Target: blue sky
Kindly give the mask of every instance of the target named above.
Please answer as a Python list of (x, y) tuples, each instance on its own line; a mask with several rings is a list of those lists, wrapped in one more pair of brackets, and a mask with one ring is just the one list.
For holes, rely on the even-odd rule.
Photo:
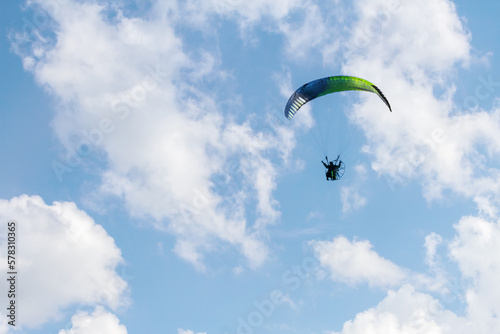
[[(0, 316), (0, 333), (139, 333), (212, 334), (289, 333), (346, 334), (371, 333), (499, 333), (500, 255), (500, 146), (499, 3), (485, 0), (480, 6), (467, 1), (429, 0), (410, 3), (396, 0), (315, 1), (311, 0), (245, 1), (236, 0), (136, 1), (120, 2), (58, 0), (1, 3), (0, 57), (1, 61), (0, 118), (0, 193), (1, 249), (6, 250), (6, 222), (12, 219), (18, 223), (19, 310), (15, 329)], [(327, 96), (302, 108), (291, 123), (282, 114), (289, 95), (303, 83), (329, 75), (352, 75), (368, 79), (382, 90), (392, 105), (392, 114), (374, 94), (346, 93)], [(342, 158), (347, 167), (342, 180), (326, 183), (320, 159), (336, 156), (340, 141), (349, 144)], [(334, 115), (328, 152), (322, 152), (312, 139), (324, 118), (315, 117), (326, 109)], [(0, 266), (6, 276), (6, 252), (1, 251)], [(0, 303), (7, 305), (6, 293), (1, 292)]]

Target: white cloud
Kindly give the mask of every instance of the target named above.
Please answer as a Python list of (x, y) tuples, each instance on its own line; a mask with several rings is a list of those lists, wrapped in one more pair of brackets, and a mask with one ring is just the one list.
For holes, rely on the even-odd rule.
[(356, 175), (352, 184), (348, 186), (342, 186), (341, 189), (342, 213), (348, 213), (357, 210), (365, 206), (367, 202), (367, 198), (362, 194), (362, 185), (366, 178), (367, 171), (365, 165), (358, 165), (354, 167)]
[(407, 277), (405, 270), (388, 260), (382, 257), (372, 250), (372, 246), (369, 241), (350, 241), (342, 236), (334, 238), (332, 242), (326, 241), (311, 241), (310, 244), (313, 248), (321, 266), (329, 271), (332, 280), (345, 283), (349, 285), (354, 285), (366, 283), (372, 286), (387, 287), (396, 286), (402, 283)]
[[(447, 0), (412, 3), (401, 1), (378, 0), (374, 1), (358, 0), (354, 2), (355, 10), (358, 20), (352, 28), (350, 39), (354, 42), (350, 45), (351, 53), (346, 65), (358, 64), (363, 59), (372, 64), (382, 61), (391, 61), (385, 66), (381, 63), (372, 71), (377, 72), (383, 67), (396, 68), (408, 71), (407, 75), (421, 75), (423, 70), (430, 72), (444, 73), (450, 71), (457, 62), (467, 62), (470, 56), (469, 34), (465, 30), (455, 10), (454, 4)], [(358, 40), (363, 40), (365, 44), (353, 43)], [(367, 70), (369, 64), (365, 64), (362, 70)], [(425, 80), (425, 76), (420, 78)]]
[(494, 218), (497, 217), (498, 213), (498, 203), (495, 198), (493, 198), (490, 196), (483, 196), (479, 195), (474, 198), (474, 202), (475, 202), (478, 208), (479, 213), (481, 216), (485, 216), (490, 218)]
[(467, 321), (450, 311), (442, 309), (439, 301), (427, 294), (416, 292), (411, 285), (404, 285), (399, 290), (395, 291), (390, 290), (386, 298), (380, 302), (377, 306), (368, 310), (357, 314), (354, 319), (345, 323), (341, 332), (334, 332), (338, 334), (384, 333), (403, 334), (460, 334), (473, 333)]
[(256, 23), (256, 21), (260, 21), (263, 17), (268, 17), (277, 20), (281, 19), (289, 13), (291, 9), (297, 6), (301, 2), (296, 0), (283, 0), (275, 1), (259, 0), (251, 2), (240, 0), (213, 0), (209, 1), (189, 0), (184, 4), (187, 14), (198, 19), (203, 18), (206, 20), (208, 15), (215, 13), (225, 16), (238, 16), (237, 21), (240, 21), (243, 26)]
[[(326, 44), (332, 45), (331, 41), (335, 40), (336, 34), (328, 30), (328, 26), (324, 20), (320, 6), (314, 3), (307, 3), (303, 5), (302, 11), (303, 17), (299, 20), (284, 20), (279, 23), (279, 30), (286, 37), (287, 42), (285, 51), (290, 58), (302, 61), (306, 61), (310, 51)], [(314, 35), (314, 39), (310, 37)]]
[[(206, 31), (213, 31), (213, 25), (209, 24), (217, 17), (227, 18), (238, 24), (243, 41), (249, 44), (258, 45), (258, 41), (252, 34), (252, 29), (262, 29), (266, 31), (280, 34), (286, 39), (284, 51), (287, 57), (296, 61), (307, 61), (307, 57), (314, 49), (324, 53), (325, 61), (339, 46), (338, 41), (343, 30), (331, 29), (332, 24), (337, 26), (337, 22), (343, 19), (338, 9), (330, 8), (325, 11), (322, 4), (318, 4), (314, 1), (308, 0), (278, 0), (274, 1), (262, 0), (251, 1), (235, 0), (190, 0), (180, 2), (176, 8), (183, 21)], [(326, 12), (334, 16), (324, 15)], [(325, 51), (324, 46), (328, 45)]]
[[(86, 213), (78, 209), (74, 203), (66, 202), (55, 202), (48, 206), (40, 197), (23, 195), (9, 200), (0, 200), (0, 221), (16, 221), (18, 240), (18, 265), (19, 277), (22, 283), (22, 291), (19, 295), (19, 310), (18, 314), (22, 314), (22, 325), (30, 328), (60, 317), (65, 308), (75, 304), (83, 304), (87, 305), (104, 304), (114, 309), (129, 304), (125, 295), (127, 284), (114, 270), (123, 261), (120, 250), (102, 227), (94, 222)], [(0, 260), (5, 272), (6, 258), (0, 255)], [(1, 248), (7, 249), (4, 238), (0, 243)]]
[(13, 331), (11, 331), (13, 328), (14, 327), (8, 324), (8, 321), (12, 320), (10, 319), (5, 316), (0, 318), (0, 332), (6, 334), (13, 333)]
[(463, 217), (455, 227), (457, 234), (449, 246), (450, 255), (457, 263), (464, 278), (464, 283), (460, 288), (466, 291), (467, 312), (470, 320), (474, 322), (478, 329), (476, 332), (485, 333), (498, 333), (500, 329), (500, 322), (498, 318), (500, 311), (500, 288), (498, 284), (498, 277), (500, 277), (500, 235), (500, 227), (498, 222), (490, 222), (477, 217)]
[[(190, 330), (186, 330), (182, 329), (179, 328), (178, 330), (178, 334), (195, 334), (194, 331)], [(206, 334), (206, 332), (197, 332), (199, 333), (195, 333), (198, 334)]]
[(367, 201), (366, 197), (362, 196), (357, 189), (352, 186), (342, 187), (341, 189), (342, 213), (348, 213), (359, 209), (366, 205)]
[(108, 312), (102, 307), (98, 305), (92, 314), (82, 311), (73, 316), (71, 320), (72, 324), (72, 328), (68, 330), (60, 330), (58, 334), (127, 334), (126, 327), (120, 323), (118, 318), (113, 314)]
[(426, 257), (426, 261), (427, 263), (431, 268), (435, 266), (436, 262), (436, 253), (437, 247), (441, 244), (443, 240), (441, 236), (433, 232), (426, 236), (425, 239)]

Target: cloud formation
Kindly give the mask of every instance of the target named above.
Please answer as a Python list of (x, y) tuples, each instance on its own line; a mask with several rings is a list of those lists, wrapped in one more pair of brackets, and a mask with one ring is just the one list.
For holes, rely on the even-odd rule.
[(397, 286), (403, 282), (407, 277), (407, 273), (397, 265), (382, 257), (372, 250), (372, 246), (369, 241), (350, 241), (346, 238), (342, 236), (338, 236), (331, 241), (314, 241), (310, 242), (322, 267), (328, 270), (333, 281), (342, 282), (351, 285), (355, 285), (365, 283), (371, 286), (386, 287)]
[[(187, 330), (181, 329), (179, 327), (178, 332), (178, 334), (196, 334), (191, 330)], [(206, 334), (205, 332), (201, 333), (200, 331), (199, 333), (195, 333), (198, 334)]]
[[(55, 202), (51, 205), (46, 204), (39, 196), (22, 195), (8, 200), (0, 200), (0, 220), (5, 221), (15, 220), (20, 241), (19, 246), (18, 264), (22, 285), (22, 292), (18, 297), (19, 312), (22, 316), (22, 326), (33, 327), (61, 317), (65, 309), (75, 304), (86, 305), (106, 305), (113, 309), (128, 305), (127, 291), (127, 283), (116, 273), (116, 269), (123, 261), (120, 250), (106, 231), (84, 212), (78, 209), (73, 202)], [(3, 267), (8, 262), (2, 253), (0, 259)], [(1, 240), (0, 246), (6, 250), (5, 240)]]
[(103, 307), (99, 306), (94, 311), (92, 314), (82, 311), (73, 316), (71, 320), (72, 326), (69, 330), (60, 330), (58, 334), (127, 334), (127, 331), (124, 325), (120, 324), (119, 319), (113, 314), (106, 311)]
[(451, 257), (458, 265), (463, 276), (461, 283), (457, 284), (459, 289), (464, 290), (467, 307), (467, 315), (477, 328), (474, 332), (489, 333), (497, 333), (500, 329), (500, 322), (497, 315), (500, 311), (500, 289), (497, 283), (497, 279), (500, 274), (500, 258), (496, 255), (500, 253), (500, 226), (498, 221), (492, 222), (476, 217), (464, 217), (455, 225), (456, 235), (449, 245), (449, 253)]
[(356, 175), (351, 185), (341, 187), (340, 193), (341, 197), (342, 207), (342, 213), (348, 213), (360, 209), (367, 204), (367, 199), (363, 192), (363, 184), (366, 180), (367, 171), (365, 165), (358, 165), (354, 167)]
[(392, 290), (389, 291), (386, 298), (380, 302), (377, 306), (363, 312), (358, 313), (354, 319), (345, 323), (341, 332), (335, 332), (331, 334), (358, 334), (370, 332), (373, 333), (410, 333), (414, 334), (447, 333), (472, 333), (471, 328), (465, 319), (461, 318), (451, 311), (445, 310), (441, 307), (439, 301), (427, 294), (416, 292), (412, 286), (405, 285), (396, 291)]
[[(281, 216), (273, 193), (276, 188), (276, 167), (273, 161), (276, 157), (286, 159), (293, 147), (293, 140), (287, 140), (291, 145), (279, 145), (283, 138), (291, 138), (291, 130), (274, 123), (266, 133), (254, 130), (250, 121), (236, 122), (233, 118), (234, 110), (223, 109), (217, 97), (203, 87), (207, 84), (228, 86), (230, 79), (218, 65), (218, 56), (200, 47), (191, 53), (176, 32), (176, 25), (190, 23), (185, 17), (206, 22), (200, 15), (209, 15), (212, 9), (216, 11), (213, 15), (237, 15), (246, 17), (248, 23), (267, 13), (276, 18), (285, 16), (293, 2), (284, 7), (264, 2), (248, 4), (244, 2), (217, 2), (217, 6), (206, 6), (205, 2), (167, 3), (158, 2), (146, 17), (127, 17), (117, 6), (67, 0), (56, 8), (42, 1), (32, 1), (35, 5), (50, 14), (56, 26), (54, 39), (40, 37), (31, 44), (31, 51), (21, 53), (25, 68), (33, 72), (37, 81), (59, 101), (54, 129), (64, 147), (61, 161), (55, 161), (53, 165), (57, 177), (62, 181), (76, 168), (81, 168), (95, 159), (105, 159), (107, 168), (101, 172), (101, 194), (120, 197), (132, 215), (150, 220), (156, 228), (173, 234), (177, 239), (174, 252), (200, 269), (204, 268), (204, 253), (215, 248), (218, 242), (229, 243), (241, 251), (251, 267), (259, 266), (268, 256), (267, 246), (261, 239), (265, 226), (276, 221)], [(256, 219), (248, 220), (244, 212), (255, 207)], [(188, 15), (181, 18), (180, 13)]]

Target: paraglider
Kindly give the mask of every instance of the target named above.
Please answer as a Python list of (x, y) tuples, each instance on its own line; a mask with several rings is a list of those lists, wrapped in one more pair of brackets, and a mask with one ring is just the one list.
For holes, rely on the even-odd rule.
[(326, 181), (330, 180), (332, 181), (340, 179), (342, 176), (345, 168), (344, 163), (340, 160), (340, 155), (338, 155), (336, 159), (333, 161), (328, 161), (328, 157), (327, 156), (325, 157), (326, 161), (327, 162), (321, 161), (326, 169)]
[[(392, 110), (389, 102), (380, 89), (369, 81), (361, 78), (350, 76), (332, 76), (315, 80), (305, 84), (296, 90), (290, 97), (286, 105), (284, 112), (285, 117), (291, 120), (299, 109), (308, 102), (322, 96), (336, 92), (347, 91), (364, 91), (376, 94), (384, 102), (392, 113)], [(327, 180), (337, 180), (341, 178), (343, 174), (344, 166), (339, 155), (335, 161), (328, 162), (328, 157), (326, 163), (322, 161), (326, 169)]]

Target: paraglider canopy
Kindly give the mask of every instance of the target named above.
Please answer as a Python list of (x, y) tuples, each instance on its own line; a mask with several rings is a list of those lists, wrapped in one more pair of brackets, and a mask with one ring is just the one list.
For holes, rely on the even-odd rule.
[(377, 94), (387, 106), (391, 112), (392, 110), (390, 104), (379, 88), (370, 82), (361, 78), (350, 76), (332, 76), (315, 80), (305, 84), (295, 91), (289, 99), (284, 111), (285, 117), (292, 119), (296, 112), (306, 103), (318, 97), (332, 93), (337, 92), (354, 90), (371, 92)]

